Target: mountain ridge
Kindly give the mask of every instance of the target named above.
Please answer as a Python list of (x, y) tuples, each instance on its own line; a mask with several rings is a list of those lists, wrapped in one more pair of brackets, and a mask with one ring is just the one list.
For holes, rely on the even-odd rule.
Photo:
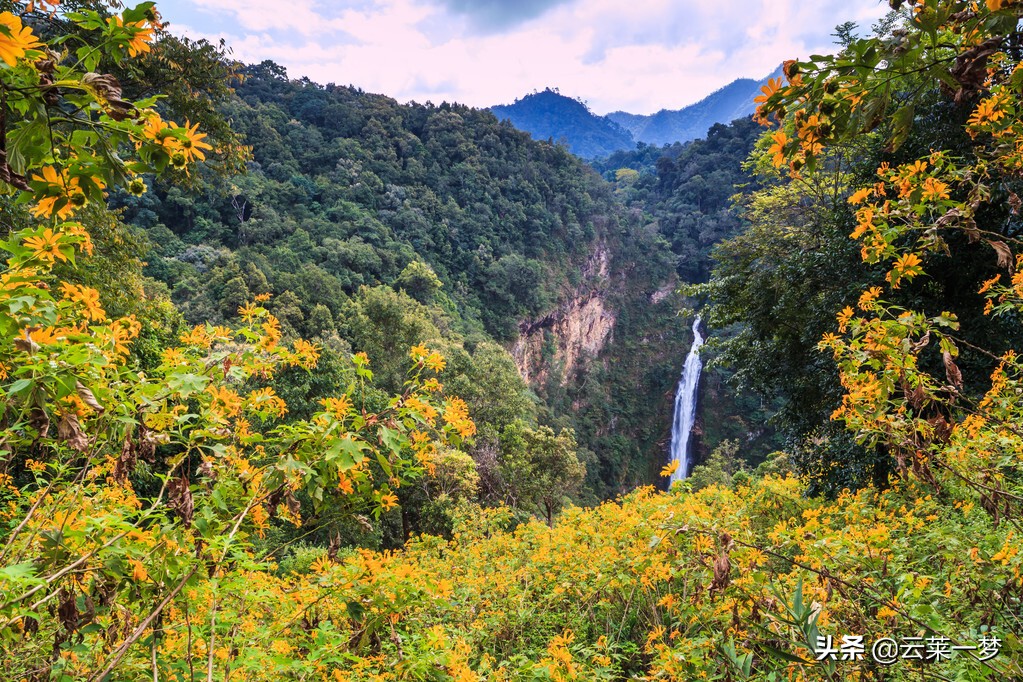
[(617, 151), (632, 150), (639, 143), (658, 146), (690, 141), (704, 136), (713, 125), (751, 116), (755, 109), (754, 99), (768, 80), (781, 74), (780, 66), (764, 79), (738, 78), (696, 102), (676, 110), (666, 109), (646, 115), (617, 111), (601, 116), (594, 114), (583, 101), (563, 95), (555, 87), (529, 94), (509, 104), (490, 107), (490, 111), (501, 120), (509, 120), (513, 126), (531, 134), (536, 139), (548, 139), (563, 142), (572, 153), (587, 159), (606, 157)]
[(615, 151), (634, 148), (635, 142), (631, 133), (615, 121), (593, 114), (582, 101), (562, 95), (557, 89), (547, 88), (542, 91), (529, 94), (508, 105), (490, 106), (490, 111), (501, 120), (507, 119), (517, 128), (529, 133), (537, 140), (551, 139), (556, 142), (564, 141), (569, 150), (582, 158), (592, 158), (609, 155)]

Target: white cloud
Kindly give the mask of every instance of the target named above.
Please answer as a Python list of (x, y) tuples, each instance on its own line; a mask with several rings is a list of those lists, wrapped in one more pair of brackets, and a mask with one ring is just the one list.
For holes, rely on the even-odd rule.
[(307, 76), (318, 82), (348, 83), (404, 101), (457, 101), (480, 107), (506, 103), (535, 89), (558, 86), (563, 94), (584, 98), (598, 114), (620, 109), (639, 114), (684, 106), (739, 77), (764, 77), (785, 59), (833, 49), (831, 34), (835, 25), (851, 19), (867, 29), (888, 7), (876, 0), (630, 0), (582, 0), (552, 5), (537, 15), (535, 9), (515, 17), (515, 25), (500, 32), (480, 29), (472, 16), (450, 12), (435, 0), (388, 0), (361, 4), (296, 0), (178, 0), (190, 4), (189, 27), (171, 26), (193, 36), (224, 37), (240, 60), (254, 62), (271, 59), (285, 65), (292, 76)]

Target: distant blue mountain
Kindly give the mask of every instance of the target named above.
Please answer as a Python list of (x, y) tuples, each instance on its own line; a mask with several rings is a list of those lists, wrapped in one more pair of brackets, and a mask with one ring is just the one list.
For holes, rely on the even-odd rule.
[(491, 111), (501, 120), (507, 119), (516, 127), (531, 134), (534, 139), (549, 139), (564, 142), (572, 153), (587, 159), (605, 157), (616, 151), (633, 149), (637, 142), (660, 146), (704, 137), (712, 125), (750, 116), (755, 108), (753, 101), (769, 78), (781, 76), (781, 67), (763, 80), (738, 79), (696, 103), (677, 110), (662, 110), (652, 115), (638, 115), (620, 111), (598, 117), (581, 101), (565, 96), (550, 88), (518, 99), (512, 104), (491, 107)]
[(651, 115), (637, 115), (624, 112), (613, 112), (604, 117), (617, 123), (630, 132), (635, 140), (658, 146), (691, 140), (704, 137), (708, 129), (715, 123), (728, 123), (735, 119), (748, 117), (754, 113), (755, 107), (753, 101), (769, 78), (781, 76), (780, 66), (773, 74), (759, 81), (746, 78), (736, 80), (697, 102), (678, 110), (663, 110)]
[(530, 133), (535, 140), (549, 139), (565, 142), (570, 151), (583, 158), (594, 158), (606, 156), (615, 151), (634, 148), (635, 143), (630, 133), (611, 120), (593, 114), (583, 102), (561, 95), (555, 90), (548, 89), (525, 96), (509, 105), (491, 107), (491, 111), (501, 120), (508, 119), (516, 128)]

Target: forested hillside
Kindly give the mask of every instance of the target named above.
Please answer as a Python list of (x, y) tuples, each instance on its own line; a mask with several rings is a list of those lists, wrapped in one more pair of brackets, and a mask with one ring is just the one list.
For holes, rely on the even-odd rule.
[[(623, 210), (611, 187), (561, 145), (534, 141), (486, 111), (455, 105), (401, 105), (387, 97), (289, 78), (281, 67), (268, 63), (247, 67), (223, 113), (253, 153), (245, 175), (203, 174), (189, 188), (162, 184), (138, 198), (123, 196), (124, 217), (144, 230), (153, 246), (145, 273), (169, 286), (171, 298), (189, 323), (236, 321), (240, 307), (254, 296), (273, 293), (267, 306), (280, 321), (285, 338), (311, 338), (338, 352), (367, 352), (385, 389), (400, 390), (408, 346), (444, 340), (444, 348), (466, 355), (455, 376), (473, 386), (481, 429), (474, 452), (493, 469), (502, 463), (500, 436), (515, 419), (573, 429), (588, 475), (580, 499), (597, 500), (650, 480), (660, 466), (678, 350), (685, 345), (684, 326), (675, 319), (677, 299), (650, 300), (655, 291), (672, 292), (672, 254), (639, 217)], [(312, 406), (333, 383), (290, 377), (277, 383), (277, 391)], [(516, 495), (494, 471), (482, 472), (493, 496), (510, 500)]]
[[(1009, 0), (893, 2), (894, 11), (867, 37), (846, 36), (837, 52), (792, 61), (757, 95), (755, 120), (713, 127), (705, 141), (616, 155), (598, 173), (558, 145), (534, 141), (487, 113), (458, 105), (400, 105), (388, 97), (291, 78), (271, 62), (244, 67), (218, 46), (169, 35), (154, 4), (13, 2), (0, 9), (0, 418), (0, 659), (5, 679), (30, 681), (207, 680), (378, 682), (793, 680), (1022, 680), (1023, 555), (1018, 551), (1023, 485), (1023, 239), (1023, 62), (1019, 51), (1023, 5)], [(698, 307), (717, 341), (707, 352), (721, 362), (705, 392), (734, 381), (742, 400), (705, 400), (702, 440), (724, 439), (685, 480), (655, 488), (669, 397), (687, 339), (684, 307)], [(760, 414), (774, 413), (773, 432), (748, 433)]]
[(586, 104), (578, 100), (562, 95), (557, 91), (549, 88), (542, 91), (526, 95), (510, 104), (493, 106), (489, 109), (501, 120), (509, 120), (517, 129), (529, 132), (534, 139), (564, 143), (571, 152), (585, 159), (599, 158), (618, 150), (631, 149), (635, 144), (634, 139), (627, 130), (609, 119), (592, 113)]

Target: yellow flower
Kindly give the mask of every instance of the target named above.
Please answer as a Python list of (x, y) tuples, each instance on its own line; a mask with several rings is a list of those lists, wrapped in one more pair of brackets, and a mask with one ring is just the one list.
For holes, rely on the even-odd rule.
[(266, 387), (256, 390), (249, 394), (246, 402), (250, 408), (260, 411), (268, 413), (279, 418), (284, 416), (287, 411), (286, 403), (276, 395), (272, 387)]
[[(34, 174), (31, 179), (35, 183), (45, 184), (44, 188), (37, 187), (35, 191), (44, 193), (29, 211), (37, 217), (46, 218), (54, 216), (63, 219), (86, 204), (87, 200), (78, 177), (69, 177), (67, 171), (63, 170), (59, 174), (53, 166), (44, 166), (42, 170), (42, 175)], [(90, 178), (91, 182), (101, 189), (105, 186), (100, 178)]]
[(338, 398), (325, 398), (320, 401), (326, 411), (331, 413), (335, 419), (342, 420), (347, 416), (351, 408), (352, 404), (347, 395), (343, 395)]
[(93, 255), (93, 245), (90, 234), (80, 223), (65, 223), (62, 227), (68, 234), (79, 238), (79, 246), (80, 250), (90, 255)]
[(438, 413), (434, 407), (428, 403), (413, 395), (406, 399), (405, 404), (406, 408), (421, 415), (428, 423), (432, 424)]
[(237, 313), (243, 321), (248, 322), (255, 318), (261, 309), (261, 308), (255, 305), (255, 303), (250, 302), (239, 307)]
[[(168, 152), (177, 150), (179, 146), (179, 140), (173, 136), (171, 128), (178, 127), (172, 122), (165, 122), (157, 112), (149, 110), (144, 112), (146, 121), (142, 130), (142, 134), (144, 138), (162, 145)], [(137, 140), (136, 147), (141, 146), (142, 142)]]
[(316, 573), (322, 573), (328, 571), (332, 564), (330, 559), (325, 555), (324, 555), (317, 558), (310, 566), (311, 570)]
[(133, 580), (141, 582), (146, 580), (148, 577), (147, 571), (144, 565), (138, 560), (134, 559), (130, 559), (129, 562), (132, 567), (132, 576)]
[(886, 606), (881, 606), (883, 607), (879, 607), (876, 614), (878, 619), (885, 619), (896, 618), (898, 615), (898, 613), (892, 609)]
[(27, 238), (24, 242), (25, 246), (33, 250), (35, 258), (51, 263), (58, 259), (62, 261), (67, 261), (68, 257), (61, 251), (62, 241), (62, 233), (55, 233), (51, 228), (46, 228), (40, 236)]
[(205, 392), (211, 396), (210, 410), (218, 417), (230, 417), (237, 416), (240, 411), (242, 403), (241, 397), (233, 391), (227, 388), (211, 385), (206, 388)]
[(462, 438), (468, 438), (476, 433), (476, 427), (473, 421), (468, 417), (468, 405), (461, 399), (456, 397), (452, 397), (445, 402), (444, 418), (445, 422), (456, 430)]
[(784, 151), (785, 147), (788, 142), (788, 137), (784, 131), (779, 130), (772, 134), (773, 145), (769, 148), (768, 153), (773, 154), (772, 164), (777, 168), (782, 167), (785, 163), (786, 159)]
[(351, 481), (347, 476), (341, 475), (338, 485), (338, 490), (348, 495), (352, 495), (355, 491)]
[[(1005, 117), (1005, 112), (1001, 107), (1001, 102), (997, 96), (983, 100), (977, 107), (968, 120), (968, 127), (981, 127), (989, 122), (993, 123)], [(975, 135), (975, 131), (970, 131), (971, 135)]]
[(0, 58), (9, 66), (13, 67), (17, 65), (17, 60), (24, 57), (27, 50), (33, 49), (42, 45), (35, 38), (30, 28), (23, 26), (21, 19), (10, 12), (2, 12), (0, 16)]
[(438, 373), (445, 369), (446, 363), (442, 355), (436, 352), (431, 352), (424, 360), (425, 366)]
[(190, 161), (197, 159), (203, 162), (206, 157), (202, 150), (212, 150), (213, 146), (201, 140), (207, 136), (206, 134), (198, 132), (198, 124), (191, 125), (187, 119), (184, 127), (185, 133), (185, 139), (180, 141), (180, 147), (187, 160)]
[(999, 282), (1001, 275), (998, 275), (990, 279), (986, 280), (982, 283), (982, 287), (978, 291), (978, 293), (983, 294), (990, 290), (992, 286), (993, 286)]
[(912, 279), (914, 276), (923, 272), (921, 266), (922, 261), (915, 253), (907, 253), (897, 259), (893, 267), (893, 271), (897, 276), (896, 282), (900, 278)]
[(882, 292), (882, 288), (874, 286), (861, 294), (858, 304), (858, 307), (862, 310), (867, 310), (871, 308), (874, 301), (877, 300)]
[(680, 463), (678, 460), (674, 460), (667, 465), (663, 467), (660, 473), (660, 476), (665, 477), (670, 477), (679, 467)]
[(398, 497), (392, 492), (388, 492), (381, 495), (380, 502), (382, 508), (386, 511), (398, 505)]
[(306, 369), (311, 369), (315, 367), (318, 361), (320, 354), (320, 349), (317, 345), (301, 339), (297, 339), (293, 344), (295, 354), (290, 363)]
[(212, 343), (213, 339), (204, 325), (197, 325), (192, 329), (181, 334), (180, 338), (181, 342), (187, 345), (196, 346), (203, 348), (208, 348)]

